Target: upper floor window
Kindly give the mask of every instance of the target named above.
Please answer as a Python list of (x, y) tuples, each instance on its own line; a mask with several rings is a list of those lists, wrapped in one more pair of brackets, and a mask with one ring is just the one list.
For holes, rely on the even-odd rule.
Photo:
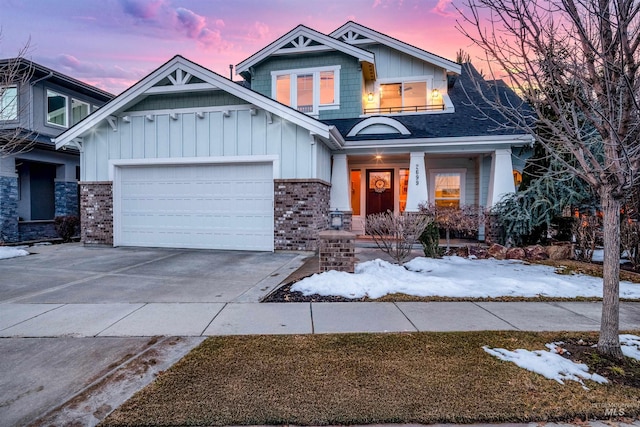
[(430, 76), (412, 78), (406, 81), (390, 81), (380, 82), (377, 88), (377, 98), (373, 92), (367, 94), (365, 98), (365, 114), (389, 114), (411, 112), (413, 113), (445, 109), (442, 97), (437, 89), (428, 90), (432, 83)]
[(307, 69), (272, 71), (272, 92), (276, 100), (302, 112), (312, 114), (318, 114), (320, 110), (339, 108), (339, 74), (340, 66)]
[(67, 97), (51, 90), (47, 90), (47, 124), (51, 124), (59, 126), (68, 127), (67, 101)]
[(71, 108), (71, 125), (74, 125), (89, 115), (90, 109), (90, 105), (87, 103), (76, 99), (72, 99)]
[(0, 87), (0, 120), (17, 120), (18, 116), (18, 95), (16, 86), (9, 86), (7, 87)]

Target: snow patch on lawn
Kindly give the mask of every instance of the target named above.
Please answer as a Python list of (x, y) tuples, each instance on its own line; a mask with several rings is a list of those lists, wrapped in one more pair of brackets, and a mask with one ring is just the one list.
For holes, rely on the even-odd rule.
[(640, 361), (640, 337), (634, 335), (626, 334), (622, 334), (619, 336), (620, 340), (622, 353), (626, 356)]
[[(354, 299), (365, 297), (376, 299), (388, 294), (400, 293), (422, 297), (432, 296), (451, 297), (532, 297), (541, 296), (574, 298), (579, 296), (586, 297), (602, 297), (602, 279), (586, 275), (558, 275), (553, 267), (526, 263), (514, 260), (498, 260), (494, 259), (480, 260), (452, 256), (439, 259), (420, 257), (414, 259), (403, 266), (399, 266), (379, 259), (357, 264), (354, 273), (330, 271), (313, 275), (294, 284), (290, 290), (301, 292), (305, 295), (319, 294), (325, 296), (331, 295)], [(624, 298), (640, 298), (640, 285), (622, 281), (620, 285), (620, 296)]]
[(12, 247), (8, 247), (0, 246), (0, 259), (5, 259), (29, 255), (29, 252), (23, 249), (16, 248)]
[(554, 380), (561, 384), (568, 380), (580, 383), (584, 389), (588, 390), (583, 381), (584, 380), (591, 380), (598, 383), (608, 383), (607, 379), (595, 373), (589, 373), (587, 364), (579, 364), (563, 357), (559, 353), (559, 343), (546, 344), (548, 351), (542, 350), (531, 351), (523, 349), (519, 349), (512, 351), (500, 348), (491, 348), (487, 346), (481, 347), (489, 354), (501, 360), (514, 363), (520, 367), (544, 376), (546, 378)]

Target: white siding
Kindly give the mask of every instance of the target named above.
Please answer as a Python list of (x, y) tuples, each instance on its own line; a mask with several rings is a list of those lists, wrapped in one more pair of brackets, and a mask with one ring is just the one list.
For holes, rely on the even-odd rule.
[(264, 111), (260, 110), (254, 115), (247, 109), (228, 111), (228, 117), (221, 111), (204, 112), (202, 119), (194, 112), (175, 113), (175, 119), (165, 112), (153, 115), (152, 120), (147, 119), (145, 114), (131, 115), (128, 122), (118, 117), (116, 132), (105, 121), (92, 132), (84, 137), (84, 146), (82, 176), (83, 181), (109, 181), (108, 160), (196, 157), (275, 155), (281, 159), (279, 173), (281, 178), (318, 178), (330, 181), (330, 153), (327, 147), (318, 142), (320, 146), (315, 157), (312, 148), (312, 138), (307, 130), (277, 116), (272, 116), (270, 124)]

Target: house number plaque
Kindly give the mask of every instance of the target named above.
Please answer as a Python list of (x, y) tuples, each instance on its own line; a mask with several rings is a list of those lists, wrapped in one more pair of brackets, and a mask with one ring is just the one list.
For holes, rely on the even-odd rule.
[(419, 184), (419, 165), (416, 164), (415, 171), (416, 180), (415, 183), (417, 187)]

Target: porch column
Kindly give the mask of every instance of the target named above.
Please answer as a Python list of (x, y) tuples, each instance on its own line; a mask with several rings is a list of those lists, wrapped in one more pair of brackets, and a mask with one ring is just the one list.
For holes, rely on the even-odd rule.
[(419, 205), (428, 203), (428, 193), (427, 178), (424, 159), (425, 157), (425, 152), (410, 152), (410, 161), (409, 178), (407, 196), (406, 212), (419, 212)]
[(487, 204), (488, 208), (492, 207), (501, 200), (501, 198), (507, 194), (515, 192), (515, 186), (513, 180), (513, 167), (512, 162), (511, 149), (497, 149), (492, 154), (492, 161), (491, 170), (488, 193)]
[(330, 211), (337, 210), (344, 212), (352, 212), (350, 193), (350, 189), (349, 172), (346, 154), (334, 154), (331, 177), (330, 202)]

